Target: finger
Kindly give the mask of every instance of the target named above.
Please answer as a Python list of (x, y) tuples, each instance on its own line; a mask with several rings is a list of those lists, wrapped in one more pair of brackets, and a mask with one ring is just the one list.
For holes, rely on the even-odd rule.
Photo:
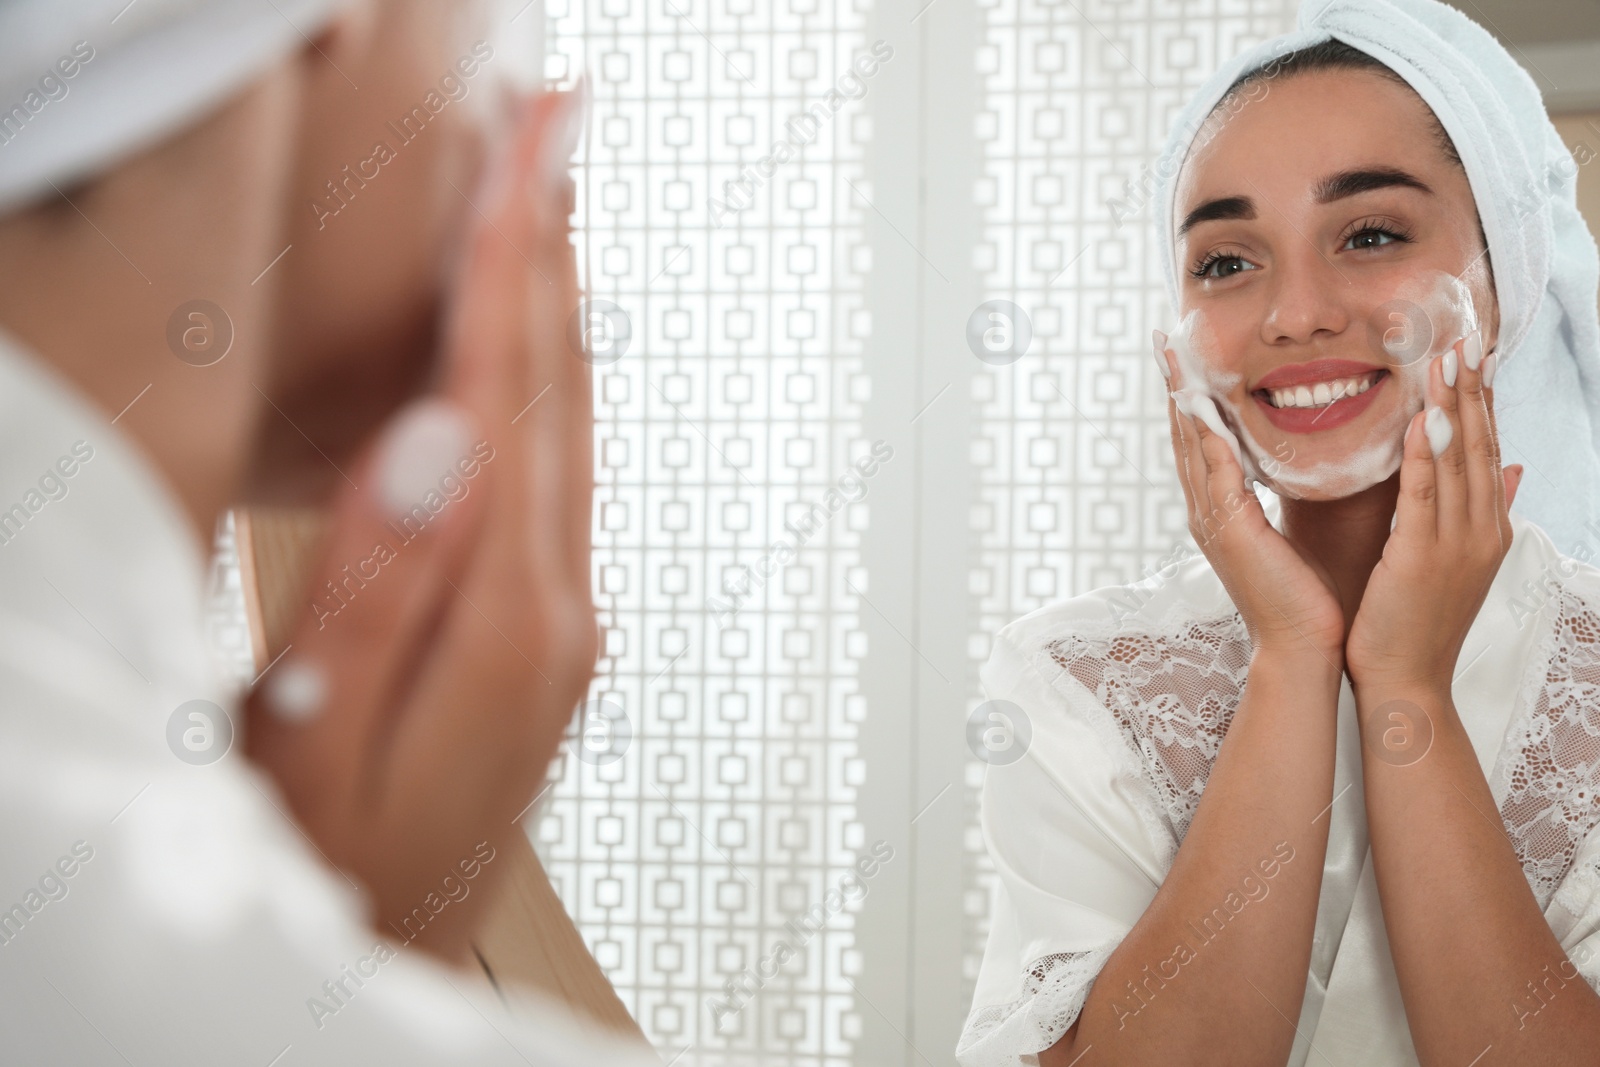
[(565, 327), (575, 301), (576, 275), (565, 219), (570, 215), (570, 183), (555, 172), (550, 159), (571, 156), (567, 140), (572, 94), (540, 93), (523, 100), (510, 142), (501, 149), (485, 186), (483, 220), (474, 235), (468, 266), (459, 284), (459, 309), (451, 339), (460, 366), (449, 387), (483, 410), (489, 439), (504, 458), (495, 471), (495, 517), (484, 540), (482, 559), (490, 567), (514, 567), (532, 556), (538, 573), (556, 574), (562, 531), (530, 533), (531, 516), (561, 516), (568, 512), (559, 500), (561, 451), (548, 428), (568, 399), (556, 377), (563, 364)]
[[(1516, 493), (1522, 479), (1523, 469), (1522, 464), (1514, 464), (1505, 468), (1503, 476), (1504, 490), (1508, 510), (1515, 497)], [(1504, 544), (1510, 545), (1509, 529)]]
[(519, 579), (532, 572), (526, 555), (541, 548), (527, 534), (528, 464), (517, 425), (531, 402), (529, 334), (534, 291), (547, 284), (537, 277), (529, 252), (537, 245), (538, 213), (532, 184), (554, 94), (536, 94), (520, 100), (509, 139), (497, 149), (474, 203), (468, 247), (452, 292), (446, 339), (448, 359), (444, 391), (476, 414), (488, 461), (480, 483), (486, 512), (470, 566), (448, 590), (446, 609), (455, 614), (472, 611), (470, 601), (486, 598), (481, 588), (495, 582), (520, 591)]
[(1215, 437), (1206, 425), (1192, 414), (1192, 407), (1187, 412), (1183, 409), (1191, 401), (1187, 395), (1181, 394), (1176, 400), (1180, 425), (1185, 435), (1186, 445), (1187, 476), (1191, 484), (1193, 505), (1191, 517), (1191, 531), (1200, 545), (1212, 542), (1220, 532), (1218, 517), (1220, 499), (1213, 495), (1213, 461), (1208, 451), (1208, 438)]
[(1460, 421), (1462, 362), (1461, 350), (1465, 342), (1459, 341), (1444, 353), (1429, 362), (1427, 392), (1430, 410), (1425, 413), (1424, 429), (1430, 448), (1434, 450), (1436, 499), (1435, 519), (1440, 536), (1460, 536), (1465, 534), (1469, 518), (1468, 504), (1467, 457)]
[(587, 113), (586, 81), (571, 93), (559, 94), (546, 116), (535, 183), (540, 226), (536, 259), (544, 286), (535, 286), (529, 328), (532, 387), (545, 397), (530, 413), (527, 430), (537, 486), (532, 503), (537, 536), (549, 541), (552, 563), (573, 581), (580, 594), (588, 595), (593, 467), (593, 346), (587, 342), (590, 329), (599, 329), (602, 347), (616, 343), (621, 324), (608, 314), (589, 322), (580, 321), (580, 292), (570, 224), (574, 193), (569, 164), (582, 133)]
[[(1496, 351), (1487, 354), (1481, 367), (1486, 415), (1489, 435), (1494, 446), (1496, 468), (1501, 469), (1503, 462), (1503, 450), (1498, 428), (1495, 406), (1495, 394), (1492, 386), (1499, 363), (1499, 355)], [(1514, 492), (1507, 491), (1506, 485), (1502, 483), (1500, 489), (1501, 504), (1498, 510), (1502, 549), (1508, 549), (1512, 541), (1512, 532), (1509, 513), (1514, 497)], [(1515, 485), (1519, 486), (1523, 471), (1522, 466), (1518, 463)]]
[(1172, 363), (1165, 349), (1166, 335), (1157, 329), (1154, 333), (1154, 355), (1162, 371), (1167, 393), (1167, 407), (1169, 419), (1169, 434), (1174, 460), (1174, 465), (1191, 516), (1194, 509), (1193, 491), (1187, 476), (1187, 451), (1189, 442), (1185, 433), (1176, 404), (1176, 386), (1173, 380)]
[(1458, 397), (1458, 425), (1462, 434), (1466, 466), (1467, 520), (1476, 537), (1487, 536), (1491, 526), (1495, 528), (1497, 537), (1504, 507), (1502, 470), (1498, 455), (1498, 447), (1487, 412), (1487, 400), (1482, 380), (1483, 347), (1481, 333), (1475, 330), (1462, 344), (1462, 363), (1456, 386)]
[(1174, 464), (1185, 499), (1188, 512), (1192, 516), (1195, 511), (1195, 494), (1189, 478), (1187, 454), (1192, 437), (1186, 436), (1182, 416), (1177, 409), (1174, 394), (1168, 393), (1168, 406), (1170, 439), (1174, 457)]
[(445, 392), (474, 411), (482, 421), (482, 429), (497, 438), (527, 401), (527, 371), (524, 348), (530, 269), (525, 250), (534, 242), (535, 216), (526, 185), (538, 154), (541, 99), (525, 100), (509, 141), (497, 149), (483, 183), (473, 199), (468, 246), (451, 296), (445, 336), (449, 362), (446, 369)]
[(385, 720), (385, 697), (396, 687), (449, 590), (447, 578), (460, 571), (480, 520), (483, 494), (473, 485), (479, 472), (469, 450), (475, 428), (459, 406), (434, 400), (418, 402), (399, 413), (356, 470), (361, 488), (348, 491), (336, 504), (307, 600), (283, 656), (266, 670), (247, 702), (251, 754), (300, 787), (289, 794), (308, 798), (361, 787), (360, 771), (377, 739), (394, 725)]
[(1419, 412), (1409, 421), (1403, 441), (1403, 453), (1401, 465), (1401, 481), (1396, 510), (1395, 528), (1392, 537), (1415, 541), (1425, 546), (1433, 546), (1438, 536), (1436, 509), (1436, 464), (1424, 427), (1425, 413)]
[(1169, 393), (1169, 411), (1176, 430), (1174, 437), (1175, 447), (1179, 448), (1179, 470), (1184, 480), (1191, 511), (1191, 518), (1210, 510), (1207, 473), (1199, 446), (1198, 428), (1192, 416), (1185, 409), (1185, 380), (1178, 370), (1176, 359), (1171, 349), (1167, 347), (1167, 335), (1156, 331), (1156, 356), (1160, 364), (1166, 371)]
[[(540, 691), (539, 704), (517, 699), (482, 708), (471, 717), (470, 728), (488, 730), (508, 759), (527, 761), (529, 752), (549, 754), (518, 739), (565, 725), (593, 669), (596, 644), (588, 550), (593, 476), (590, 366), (569, 346), (568, 329), (578, 298), (575, 254), (569, 237), (573, 187), (567, 172), (583, 100), (574, 94), (545, 94), (532, 104), (524, 134), (532, 148), (522, 157), (516, 182), (531, 210), (532, 227), (524, 261), (525, 290), (516, 357), (524, 385), (514, 423), (506, 425), (506, 449), (515, 461), (495, 473), (508, 491), (503, 507), (499, 496), (449, 619), (439, 636), (440, 662), (475, 662), (482, 677), (499, 679), (492, 691)], [(411, 753), (421, 760), (469, 723), (444, 713), (421, 719), (396, 746), (397, 759)], [(419, 682), (419, 700), (435, 684), (442, 699), (458, 681), (455, 675), (436, 672)], [(530, 765), (535, 780), (544, 773), (544, 764), (535, 758)], [(490, 773), (487, 783), (504, 780)]]
[[(551, 411), (565, 405), (548, 395), (557, 391), (555, 373), (562, 363), (561, 331), (570, 312), (576, 280), (564, 224), (566, 204), (554, 205), (551, 197), (567, 193), (547, 180), (552, 143), (562, 135), (570, 94), (545, 93), (525, 100), (510, 142), (501, 152), (486, 184), (485, 205), (461, 281), (451, 337), (456, 371), (448, 387), (482, 412), (496, 463), (488, 480), (493, 486), (492, 512), (459, 597), (472, 602), (493, 589), (531, 596), (533, 591), (517, 582), (556, 580), (560, 574), (561, 531), (545, 529), (570, 510), (559, 498), (561, 449), (550, 440)], [(553, 276), (564, 273), (568, 280), (559, 297)], [(579, 501), (587, 524), (589, 508)]]
[(1243, 471), (1235, 452), (1236, 442), (1224, 436), (1221, 428), (1225, 428), (1214, 401), (1205, 396), (1191, 396), (1189, 402), (1206, 462), (1207, 478), (1207, 495), (1212, 502), (1212, 510), (1205, 518), (1206, 529), (1219, 535), (1224, 524), (1254, 501), (1260, 506), (1254, 495), (1245, 489)]
[[(517, 410), (500, 428), (511, 463), (497, 473), (506, 490), (462, 596), (469, 601), (525, 598), (539, 600), (539, 589), (552, 584), (588, 590), (589, 571), (586, 555), (580, 568), (575, 562), (574, 539), (588, 536), (591, 493), (570, 471), (581, 466), (592, 484), (592, 406), (586, 364), (569, 349), (567, 331), (577, 300), (576, 262), (570, 238), (572, 184), (566, 168), (573, 148), (580, 98), (571, 93), (545, 93), (531, 101), (521, 135), (526, 150), (518, 153), (515, 187), (528, 212), (528, 227), (518, 266), (523, 285), (513, 360)], [(506, 626), (505, 614), (522, 610), (512, 605), (488, 615), (497, 625)], [(580, 435), (568, 431), (570, 423), (588, 420), (590, 429)]]
[[(1179, 408), (1178, 402), (1181, 391), (1181, 379), (1175, 373), (1169, 376), (1168, 411), (1175, 462), (1188, 507), (1189, 523), (1192, 535), (1199, 528), (1200, 518), (1211, 511), (1203, 456), (1200, 452), (1198, 432), (1193, 419)], [(1170, 368), (1176, 362), (1170, 359), (1168, 350), (1159, 350), (1156, 356)], [(1204, 539), (1197, 534), (1197, 541)]]

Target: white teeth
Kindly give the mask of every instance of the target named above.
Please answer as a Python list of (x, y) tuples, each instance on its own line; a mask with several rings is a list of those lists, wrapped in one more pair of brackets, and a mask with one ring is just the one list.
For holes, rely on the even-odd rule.
[(1303, 408), (1322, 407), (1345, 397), (1355, 396), (1365, 392), (1373, 383), (1370, 375), (1317, 383), (1314, 387), (1302, 386), (1269, 391), (1273, 406), (1281, 408)]

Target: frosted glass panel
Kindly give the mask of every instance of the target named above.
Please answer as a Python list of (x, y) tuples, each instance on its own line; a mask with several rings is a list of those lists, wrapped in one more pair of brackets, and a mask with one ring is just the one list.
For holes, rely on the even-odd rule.
[(577, 172), (579, 265), (592, 300), (590, 322), (621, 355), (597, 369), (596, 586), (608, 637), (593, 700), (536, 835), (563, 899), (629, 1008), (667, 1059), (682, 1049), (763, 1049), (796, 1064), (848, 1063), (853, 1027), (851, 922), (836, 887), (866, 848), (855, 815), (858, 662), (866, 652), (858, 630), (859, 540), (868, 518), (861, 487), (873, 460), (857, 410), (869, 387), (861, 359), (869, 322), (860, 298), (868, 257), (849, 183), (858, 182), (866, 119), (850, 94), (852, 61), (865, 50), (861, 11), (847, 3), (800, 0), (694, 3), (684, 0), (577, 0), (551, 9), (552, 77), (565, 81), (586, 65), (596, 100), (590, 137)]

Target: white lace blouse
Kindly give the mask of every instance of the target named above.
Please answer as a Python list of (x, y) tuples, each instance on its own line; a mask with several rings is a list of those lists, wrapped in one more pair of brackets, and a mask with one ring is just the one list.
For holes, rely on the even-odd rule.
[[(1031, 736), (1021, 759), (988, 767), (981, 805), (982, 830), (998, 876), (987, 947), (956, 1058), (965, 1067), (1031, 1064), (1073, 1024), (1102, 965), (1150, 904), (1186, 833), (1244, 685), (1251, 649), (1242, 621), (1205, 557), (1194, 554), (1135, 584), (1100, 589), (1035, 612), (1002, 629), (981, 677), (989, 699), (1014, 704)], [(1513, 513), (1514, 541), (1464, 644), (1453, 694), (1533, 893), (1561, 944), (1588, 982), (1600, 984), (1600, 654), (1600, 569), (1560, 553), (1540, 527)], [(1341, 681), (1334, 800), (1307, 987), (1289, 1065), (1384, 1067), (1417, 1064), (1385, 935), (1368, 846), (1354, 693), (1347, 677)]]

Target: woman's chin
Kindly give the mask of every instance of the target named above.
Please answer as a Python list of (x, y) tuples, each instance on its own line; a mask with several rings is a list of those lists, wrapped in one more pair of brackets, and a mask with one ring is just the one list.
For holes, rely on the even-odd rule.
[(1349, 447), (1339, 447), (1340, 441), (1319, 441), (1316, 449), (1302, 447), (1291, 462), (1258, 462), (1259, 469), (1273, 471), (1271, 478), (1264, 475), (1258, 481), (1279, 497), (1310, 502), (1325, 502), (1344, 499), (1354, 496), (1396, 475), (1403, 457), (1402, 439), (1404, 428), (1404, 422), (1394, 434), (1394, 448), (1363, 448), (1360, 436), (1348, 441)]
[(1266, 486), (1279, 496), (1284, 498), (1307, 502), (1328, 502), (1346, 498), (1362, 490), (1359, 488), (1336, 492), (1313, 486), (1301, 486), (1287, 487), (1269, 481)]

